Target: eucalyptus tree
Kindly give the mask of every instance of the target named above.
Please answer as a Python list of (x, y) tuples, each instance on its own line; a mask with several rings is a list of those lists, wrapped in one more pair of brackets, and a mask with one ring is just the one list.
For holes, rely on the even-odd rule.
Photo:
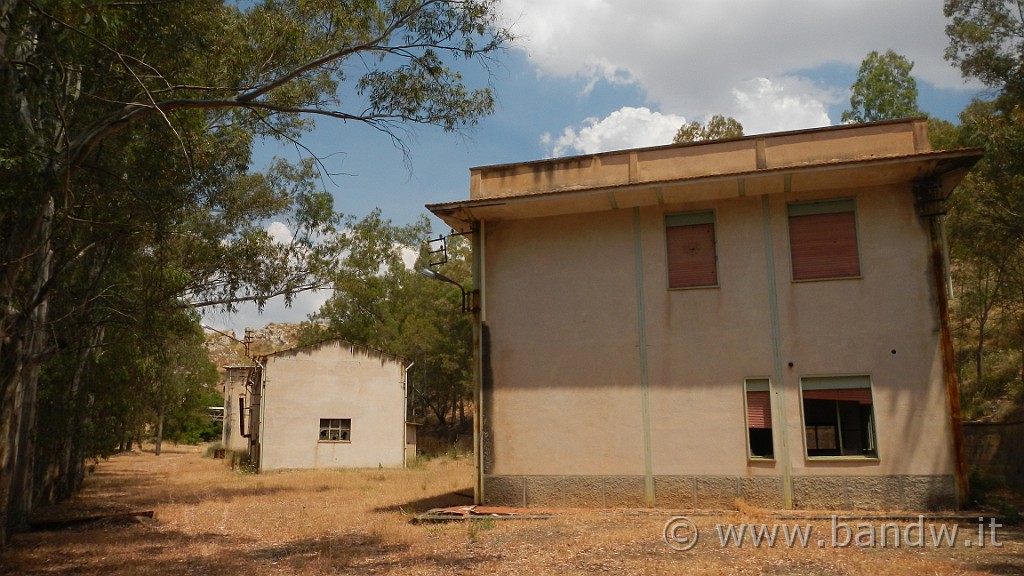
[[(452, 131), (468, 127), (493, 110), (493, 95), (487, 87), (469, 88), (453, 63), (465, 59), (486, 65), (512, 38), (498, 23), (494, 0), (266, 0), (244, 7), (217, 0), (118, 2), (101, 0), (85, 6), (74, 0), (0, 0), (0, 281), (0, 546), (11, 530), (21, 527), (33, 501), (38, 399), (55, 391), (38, 389), (41, 376), (58, 355), (73, 354), (59, 368), (80, 375), (103, 347), (109, 324), (125, 321), (140, 309), (232, 304), (300, 291), (325, 282), (325, 269), (343, 248), (334, 235), (339, 219), (328, 196), (317, 189), (312, 165), (277, 166), (264, 175), (247, 172), (253, 144), (259, 137), (297, 141), (318, 117), (370, 125), (400, 146), (408, 126), (429, 125)], [(292, 241), (275, 243), (259, 224), (280, 214), (292, 219)]]
[[(965, 290), (967, 298), (961, 302), (965, 309), (969, 335), (973, 337), (974, 383), (985, 400), (1024, 390), (1024, 2), (1017, 0), (944, 0), (944, 14), (949, 20), (946, 31), (950, 41), (944, 57), (960, 69), (965, 78), (979, 81), (990, 89), (989, 93), (973, 102), (961, 115), (961, 144), (985, 147), (985, 157), (971, 173), (955, 206), (951, 237), (960, 275), (975, 280), (972, 291)], [(1017, 365), (1015, 370), (998, 369), (1015, 353)]]
[[(954, 279), (960, 292), (955, 310), (961, 322), (961, 341), (970, 353), (972, 370), (967, 381), (968, 400), (985, 401), (1005, 395), (1015, 396), (1013, 381), (1019, 391), (1024, 384), (1024, 158), (1024, 111), (1015, 106), (1007, 110), (998, 101), (975, 101), (961, 114), (960, 141), (961, 145), (985, 147), (985, 156), (956, 192), (950, 222), (950, 237), (954, 269)], [(1016, 355), (1016, 369), (1005, 370), (1008, 356)]]
[(731, 117), (725, 117), (721, 115), (714, 115), (704, 124), (694, 121), (679, 128), (673, 140), (674, 144), (739, 137), (744, 136), (742, 124), (737, 120)]
[(944, 14), (949, 20), (945, 31), (951, 42), (945, 52), (945, 58), (961, 69), (963, 77), (976, 79), (996, 91), (1000, 100), (1020, 104), (1024, 99), (1024, 0), (944, 0)]
[[(304, 345), (336, 337), (390, 353), (410, 361), (410, 406), (416, 415), (437, 424), (442, 433), (452, 435), (466, 423), (465, 404), (471, 397), (472, 355), (472, 327), (469, 314), (463, 310), (462, 293), (458, 287), (425, 277), (418, 270), (429, 267), (432, 256), (424, 242), (430, 232), (429, 222), (425, 218), (409, 226), (393, 225), (376, 211), (362, 219), (349, 221), (346, 231), (350, 251), (338, 267), (332, 295), (304, 328), (301, 338)], [(469, 243), (459, 236), (447, 238), (447, 261), (437, 269), (465, 289), (471, 284)]]
[(921, 115), (917, 101), (918, 92), (916, 81), (911, 74), (913, 63), (892, 50), (887, 50), (883, 55), (874, 50), (868, 54), (862, 62), (855, 80), (851, 87), (850, 109), (842, 113), (843, 124), (906, 118)]

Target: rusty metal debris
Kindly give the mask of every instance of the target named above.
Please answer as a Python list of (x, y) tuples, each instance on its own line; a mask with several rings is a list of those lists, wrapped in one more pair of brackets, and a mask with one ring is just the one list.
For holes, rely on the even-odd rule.
[(497, 506), (465, 505), (432, 509), (418, 515), (413, 519), (414, 523), (489, 519), (493, 520), (530, 519), (548, 519), (554, 516), (534, 509)]

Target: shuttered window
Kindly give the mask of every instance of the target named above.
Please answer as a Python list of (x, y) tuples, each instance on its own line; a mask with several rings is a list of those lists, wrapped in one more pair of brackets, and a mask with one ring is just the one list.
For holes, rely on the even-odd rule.
[(829, 400), (846, 401), (869, 405), (872, 403), (870, 389), (866, 388), (858, 388), (860, 389), (838, 390), (805, 390), (804, 395), (804, 399)]
[(792, 204), (788, 208), (793, 280), (806, 280), (856, 277), (860, 275), (857, 233), (853, 199)]
[(745, 384), (746, 415), (748, 434), (748, 453), (751, 458), (773, 458), (773, 444), (770, 389), (769, 379), (746, 379)]
[(684, 288), (717, 286), (717, 268), (713, 214), (709, 211), (699, 213), (677, 214), (666, 216), (667, 263), (670, 288)]

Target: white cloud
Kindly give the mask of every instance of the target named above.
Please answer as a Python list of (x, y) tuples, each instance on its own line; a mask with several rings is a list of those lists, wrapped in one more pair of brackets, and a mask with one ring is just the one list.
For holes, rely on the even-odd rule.
[(758, 78), (745, 82), (732, 90), (733, 106), (727, 111), (727, 115), (733, 116), (743, 124), (745, 134), (758, 134), (790, 128), (806, 128), (827, 126), (832, 124), (825, 105), (842, 100), (838, 92), (814, 85), (804, 79), (796, 77), (783, 77), (778, 79)]
[(542, 142), (554, 158), (570, 154), (590, 154), (599, 152), (665, 144), (670, 144), (680, 126), (687, 121), (682, 116), (670, 115), (653, 112), (647, 108), (623, 107), (603, 119), (587, 118), (580, 127), (567, 127), (557, 138), (545, 133), (542, 137)]
[(278, 221), (274, 221), (267, 227), (267, 232), (276, 243), (283, 244), (287, 244), (291, 242), (293, 238), (293, 236), (286, 224)]
[[(704, 0), (647, 0), (641, 4), (630, 0), (502, 0), (503, 10), (539, 74), (581, 78), (586, 82), (637, 83), (656, 110), (704, 121), (715, 113), (738, 118), (748, 133), (808, 128), (838, 122), (839, 118), (827, 118), (826, 107), (850, 86), (815, 87), (806, 76), (806, 71), (840, 63), (855, 69), (869, 51), (892, 49), (915, 62), (914, 77), (942, 89), (966, 89), (958, 71), (942, 59), (948, 41), (941, 5), (933, 0), (860, 0), (856, 2), (841, 0)], [(580, 129), (570, 128), (556, 142), (581, 138)], [(587, 120), (587, 126), (604, 124), (605, 120)]]
[(407, 270), (413, 270), (419, 254), (418, 249), (408, 247), (400, 246), (400, 255)]

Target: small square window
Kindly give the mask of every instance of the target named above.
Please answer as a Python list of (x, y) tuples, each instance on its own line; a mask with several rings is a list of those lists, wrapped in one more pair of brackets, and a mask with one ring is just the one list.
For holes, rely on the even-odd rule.
[(349, 442), (351, 439), (351, 419), (320, 419), (319, 441), (324, 442)]
[(860, 273), (857, 232), (853, 199), (792, 204), (788, 208), (792, 271), (794, 280), (808, 280), (858, 277)]
[(669, 288), (713, 287), (718, 285), (714, 221), (712, 212), (691, 213), (668, 215), (665, 220), (669, 284)]
[(842, 377), (818, 377), (801, 379), (801, 389), (807, 456), (878, 457), (874, 425), (872, 392), (869, 378), (865, 376), (846, 376)]
[(770, 382), (765, 378), (745, 380), (745, 395), (746, 417), (748, 436), (748, 451), (749, 457), (770, 459), (774, 457), (773, 445)]

